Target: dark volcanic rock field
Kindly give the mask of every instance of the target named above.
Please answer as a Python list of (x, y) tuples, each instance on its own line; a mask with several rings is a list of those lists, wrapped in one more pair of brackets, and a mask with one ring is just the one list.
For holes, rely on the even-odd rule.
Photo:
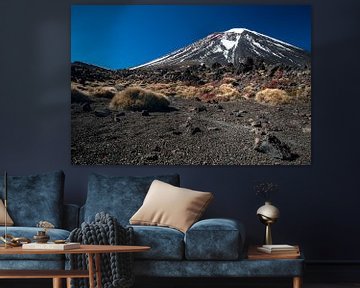
[(93, 103), (73, 103), (71, 109), (72, 133), (72, 143), (71, 152), (72, 164), (79, 165), (92, 165), (101, 164), (116, 165), (120, 164), (133, 165), (270, 165), (275, 164), (286, 165), (311, 164), (311, 115), (309, 103), (300, 103), (277, 106), (270, 106), (244, 99), (233, 101), (209, 103), (173, 96), (170, 100), (172, 109), (168, 112), (155, 112), (111, 111), (107, 109), (110, 99), (102, 98), (92, 98)]
[[(185, 67), (166, 67), (129, 70), (109, 70), (78, 62), (73, 63), (71, 69), (71, 123), (72, 131), (71, 154), (72, 164), (79, 165), (305, 165), (311, 164), (311, 78), (310, 67), (290, 67), (282, 65), (267, 64), (259, 60), (248, 59), (238, 66), (215, 63), (209, 66), (203, 65), (189, 65)], [(110, 102), (127, 91), (141, 89), (169, 100), (171, 106), (164, 112), (154, 112), (149, 109), (124, 109), (125, 106), (109, 106)]]

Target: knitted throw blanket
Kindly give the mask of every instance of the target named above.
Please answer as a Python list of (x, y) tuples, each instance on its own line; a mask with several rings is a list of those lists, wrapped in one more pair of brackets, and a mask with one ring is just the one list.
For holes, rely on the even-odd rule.
[[(94, 223), (82, 223), (80, 228), (74, 229), (70, 234), (69, 238), (70, 242), (79, 242), (83, 244), (110, 245), (133, 245), (133, 227), (125, 228), (118, 224), (117, 219), (107, 214), (103, 212), (96, 214)], [(132, 253), (110, 253), (108, 254), (101, 254), (101, 264), (102, 286), (104, 288), (127, 288), (132, 287), (134, 283), (133, 266), (133, 257)], [(70, 261), (70, 268), (77, 270), (86, 270), (88, 261), (87, 255), (79, 254), (71, 254), (67, 256)], [(71, 288), (89, 288), (88, 279), (83, 279), (73, 279), (71, 283)]]

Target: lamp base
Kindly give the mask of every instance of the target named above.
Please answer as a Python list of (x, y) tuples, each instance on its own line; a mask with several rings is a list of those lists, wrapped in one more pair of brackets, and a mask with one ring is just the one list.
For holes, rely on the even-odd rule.
[(272, 237), (271, 228), (271, 224), (267, 223), (269, 224), (266, 224), (265, 231), (265, 236), (264, 243), (267, 245), (272, 245)]

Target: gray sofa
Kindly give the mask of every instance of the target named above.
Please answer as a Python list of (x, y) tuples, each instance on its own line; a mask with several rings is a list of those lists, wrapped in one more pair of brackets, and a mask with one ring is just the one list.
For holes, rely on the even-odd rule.
[[(55, 225), (55, 229), (47, 230), (51, 240), (67, 239), (71, 230), (75, 228), (78, 224), (78, 205), (63, 204), (64, 182), (64, 174), (61, 170), (53, 172), (29, 176), (12, 176), (8, 177), (8, 211), (10, 216), (14, 222), (14, 226), (8, 227), (7, 232), (15, 237), (25, 237), (31, 239), (41, 228), (36, 227), (37, 223), (44, 220), (48, 221)], [(61, 255), (0, 255), (0, 269), (64, 269), (65, 256)], [(3, 185), (0, 185), (0, 193), (2, 200), (4, 197)], [(0, 226), (0, 235), (4, 235), (5, 231), (4, 226)], [(3, 176), (0, 176), (0, 183), (3, 183)]]
[[(242, 224), (234, 219), (203, 219), (194, 224), (185, 234), (175, 229), (155, 226), (134, 226), (135, 244), (151, 246), (151, 250), (143, 253), (135, 253), (135, 274), (139, 276), (162, 277), (297, 277), (302, 275), (303, 259), (281, 260), (259, 260), (255, 261), (246, 259), (245, 238), (245, 230)], [(129, 177), (107, 176), (96, 174), (89, 175), (87, 199), (80, 212), (80, 221), (91, 222), (96, 213), (103, 211), (115, 216), (122, 226), (129, 225), (129, 219), (140, 207), (153, 180), (157, 179), (176, 186), (180, 185), (180, 175), (166, 175), (154, 177)]]

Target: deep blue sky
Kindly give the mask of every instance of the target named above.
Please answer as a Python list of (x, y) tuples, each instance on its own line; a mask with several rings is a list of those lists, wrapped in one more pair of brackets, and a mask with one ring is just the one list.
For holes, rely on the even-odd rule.
[(71, 62), (80, 61), (112, 69), (128, 68), (145, 63), (192, 43), (214, 32), (219, 32), (235, 28), (247, 28), (281, 40), (309, 51), (311, 50), (311, 5), (215, 5), (202, 6), (190, 5), (73, 5), (71, 12)]

